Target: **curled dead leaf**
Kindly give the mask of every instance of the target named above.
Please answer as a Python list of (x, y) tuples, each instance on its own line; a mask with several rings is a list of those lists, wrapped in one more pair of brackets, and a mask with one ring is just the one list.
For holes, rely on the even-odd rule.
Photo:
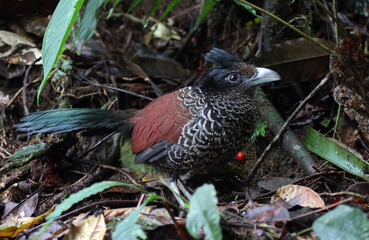
[(296, 185), (287, 185), (278, 189), (275, 195), (273, 195), (271, 202), (272, 204), (283, 205), (287, 204), (287, 208), (291, 208), (297, 205), (304, 207), (317, 208), (321, 208), (325, 206), (324, 202), (318, 194), (309, 188), (307, 187)]

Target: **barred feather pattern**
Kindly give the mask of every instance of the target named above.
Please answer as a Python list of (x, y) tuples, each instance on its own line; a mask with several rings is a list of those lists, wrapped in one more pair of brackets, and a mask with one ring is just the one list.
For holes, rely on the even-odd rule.
[(209, 92), (198, 87), (188, 87), (180, 90), (178, 97), (182, 105), (190, 110), (192, 117), (183, 127), (181, 135), (176, 143), (171, 145), (165, 158), (157, 162), (161, 168), (165, 169), (175, 175), (190, 173), (190, 175), (209, 172), (214, 169), (223, 165), (239, 151), (254, 131), (257, 115), (250, 93), (248, 89), (240, 90), (240, 88), (223, 89), (217, 93), (213, 91)]

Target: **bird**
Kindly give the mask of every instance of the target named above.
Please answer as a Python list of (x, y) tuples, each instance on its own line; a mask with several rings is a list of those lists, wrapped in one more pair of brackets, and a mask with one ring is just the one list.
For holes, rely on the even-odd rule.
[(205, 55), (205, 60), (215, 65), (199, 84), (182, 88), (159, 97), (152, 101), (145, 107), (132, 114), (122, 110), (86, 109), (82, 108), (68, 109), (55, 109), (30, 113), (21, 120), (15, 129), (31, 134), (42, 133), (57, 134), (88, 129), (104, 129), (112, 131), (126, 131), (131, 141), (131, 152), (136, 155), (134, 163), (151, 165), (160, 171), (168, 173), (172, 178), (177, 178), (183, 175), (193, 176), (208, 173), (226, 164), (228, 160), (233, 158), (251, 136), (254, 131), (258, 115), (253, 101), (253, 91), (255, 86), (266, 83), (281, 80), (279, 74), (269, 69), (247, 64), (235, 55), (225, 50), (215, 47)]

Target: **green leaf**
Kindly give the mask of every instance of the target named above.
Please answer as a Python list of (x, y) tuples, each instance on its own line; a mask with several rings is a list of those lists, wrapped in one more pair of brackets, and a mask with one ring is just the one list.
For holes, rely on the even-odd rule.
[(131, 5), (129, 9), (127, 10), (126, 14), (129, 14), (132, 10), (133, 9), (137, 6), (143, 1), (141, 0), (135, 0)]
[(211, 10), (215, 5), (215, 4), (219, 2), (221, 0), (204, 0), (206, 1), (202, 1), (202, 4), (199, 16), (198, 17), (195, 25), (187, 35), (182, 44), (182, 46), (179, 51), (180, 52), (182, 51), (184, 46), (187, 45), (187, 44), (195, 33), (200, 25), (206, 17)]
[(112, 239), (115, 240), (125, 239), (126, 240), (135, 240), (139, 237), (142, 239), (147, 239), (145, 232), (141, 229), (140, 225), (136, 224), (137, 220), (138, 220), (139, 214), (148, 203), (158, 198), (156, 194), (150, 194), (149, 196), (143, 204), (139, 207), (130, 213), (129, 216), (122, 221), (116, 226), (116, 230), (113, 232)]
[(335, 142), (321, 134), (315, 130), (309, 127), (307, 130), (304, 140), (304, 145), (311, 151), (328, 161), (332, 163), (346, 171), (352, 174), (360, 177), (366, 180), (369, 180), (369, 167), (368, 162), (360, 158), (354, 154), (344, 147)]
[(325, 118), (319, 123), (326, 128), (328, 127), (331, 121), (330, 119)]
[(203, 3), (196, 23), (194, 29), (197, 30), (200, 25), (212, 9), (220, 0), (204, 0)]
[(247, 10), (252, 14), (258, 18), (261, 18), (261, 16), (257, 14), (256, 10), (252, 7), (242, 2), (237, 1), (239, 0), (234, 0), (235, 3), (243, 7)]
[(266, 130), (265, 130), (267, 126), (265, 122), (261, 123), (258, 123), (255, 128), (255, 130), (253, 134), (250, 139), (252, 143), (255, 141), (258, 136), (262, 136), (264, 137), (266, 133)]
[(76, 193), (72, 194), (60, 204), (56, 207), (54, 211), (48, 216), (46, 218), (48, 221), (53, 219), (59, 216), (65, 211), (67, 210), (76, 203), (80, 202), (84, 199), (103, 191), (108, 188), (115, 186), (120, 186), (124, 183), (118, 182), (109, 181), (106, 181), (102, 182), (96, 183), (87, 188), (83, 189)]
[(89, 0), (85, 8), (83, 15), (82, 15), (79, 27), (74, 37), (74, 44), (76, 45), (77, 51), (79, 54), (81, 53), (83, 44), (91, 37), (96, 26), (97, 22), (98, 9), (105, 0)]
[(140, 175), (150, 173), (156, 173), (157, 171), (152, 166), (141, 164), (135, 164), (134, 161), (136, 156), (137, 155), (132, 153), (131, 148), (131, 141), (129, 140), (125, 140), (120, 146), (120, 155), (121, 167), (126, 168), (134, 169), (136, 174), (141, 177)]
[(37, 102), (39, 102), (39, 98), (42, 90), (46, 83), (50, 73), (53, 67), (63, 51), (65, 43), (69, 35), (80, 10), (84, 0), (60, 0), (54, 12), (46, 30), (45, 35), (43, 40), (42, 53), (42, 58), (44, 70), (44, 77), (42, 82), (39, 88), (37, 96)]
[(169, 14), (176, 4), (180, 2), (180, 0), (172, 0), (167, 6), (164, 12), (159, 19), (159, 22), (163, 22), (161, 21)]
[(133, 154), (131, 150), (131, 142), (129, 139), (123, 141), (120, 146), (120, 153), (121, 167), (126, 168), (128, 168), (145, 172), (145, 168), (144, 168), (143, 164), (134, 164), (134, 160), (136, 156), (136, 154)]
[(40, 231), (35, 237), (34, 239), (37, 239), (39, 235), (45, 231), (53, 220), (58, 217), (65, 211), (71, 208), (74, 204), (79, 202), (83, 200), (84, 199), (103, 191), (108, 188), (115, 186), (122, 186), (131, 187), (135, 189), (139, 189), (137, 187), (131, 184), (123, 183), (124, 182), (103, 181), (105, 182), (96, 183), (87, 188), (83, 189), (76, 193), (72, 194), (67, 198), (60, 204), (56, 206), (55, 210), (48, 216), (46, 218), (46, 222), (44, 226)]
[(11, 155), (9, 159), (14, 162), (20, 163), (26, 160), (31, 156), (34, 155), (34, 156), (38, 156), (44, 153), (45, 152), (46, 144), (44, 143), (39, 143), (41, 144), (37, 144), (23, 147), (24, 148), (19, 149), (12, 155)]
[(149, 18), (155, 13), (159, 6), (162, 1), (163, 0), (155, 0), (155, 2), (152, 7), (145, 21), (144, 28), (146, 28), (147, 27), (149, 22)]
[[(107, 14), (107, 18), (108, 20), (111, 16), (115, 8), (122, 0), (116, 0), (113, 6), (109, 11), (108, 16)], [(107, 0), (104, 5), (104, 9), (106, 7), (109, 1), (110, 0)]]
[(220, 224), (220, 217), (219, 213), (217, 209), (217, 203), (216, 192), (214, 186), (210, 184), (205, 184), (198, 188), (197, 188), (194, 194), (190, 200), (190, 204), (186, 222), (186, 228), (194, 238), (198, 238), (198, 233), (202, 228), (207, 239), (213, 239), (218, 240), (222, 239), (222, 234)]
[(320, 217), (314, 222), (312, 227), (319, 239), (356, 240), (360, 240), (369, 239), (369, 222), (366, 216), (366, 214), (359, 209), (344, 205), (340, 205), (335, 209), (331, 211)]

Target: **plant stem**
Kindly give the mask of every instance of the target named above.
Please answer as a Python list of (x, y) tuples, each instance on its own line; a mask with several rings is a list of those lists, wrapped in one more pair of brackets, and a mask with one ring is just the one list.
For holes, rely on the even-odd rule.
[(339, 27), (346, 37), (347, 37), (351, 36), (349, 34), (339, 20), (338, 21), (337, 14), (335, 5), (335, 0), (333, 1), (334, 9), (334, 14), (333, 14), (318, 0), (312, 0), (318, 5), (322, 8), (324, 12), (325, 12), (332, 18), (335, 23), (336, 33), (336, 39), (338, 39), (338, 31), (337, 26)]
[(311, 37), (305, 33), (301, 31), (275, 15), (255, 5), (244, 0), (235, 0), (241, 2), (250, 6), (263, 13), (268, 15), (276, 20), (280, 22), (286, 26), (312, 42), (328, 52), (332, 54), (335, 52), (324, 45), (316, 41)]

